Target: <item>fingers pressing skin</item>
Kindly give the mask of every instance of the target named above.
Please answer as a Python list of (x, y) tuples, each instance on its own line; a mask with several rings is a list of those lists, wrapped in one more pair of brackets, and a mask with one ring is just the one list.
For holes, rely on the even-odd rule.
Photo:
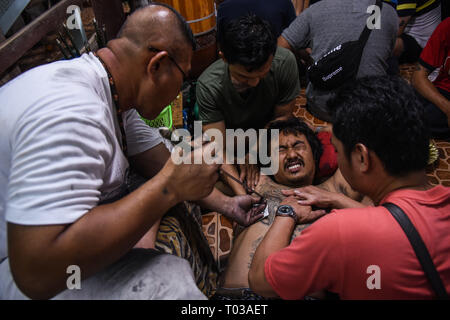
[(253, 188), (254, 174), (254, 170), (252, 166), (251, 165), (247, 165), (248, 178), (247, 179), (247, 187), (249, 188)]
[(297, 223), (300, 224), (310, 223), (314, 221), (324, 215), (327, 212), (324, 210), (319, 210), (313, 211), (311, 207), (312, 206), (305, 206), (298, 204), (298, 200), (295, 196), (291, 196), (286, 198), (281, 202), (281, 204), (286, 205), (290, 205), (294, 210), (297, 216)]
[(241, 181), (243, 181), (246, 185), (247, 189), (252, 189), (258, 184), (260, 177), (260, 171), (259, 167), (255, 164), (241, 164), (240, 166), (239, 164), (240, 171), (240, 175), (239, 177)]
[(298, 200), (298, 204), (306, 206), (311, 206), (316, 204), (319, 202), (316, 196), (310, 193), (307, 192), (309, 191), (302, 191), (296, 190), (294, 191), (294, 195)]
[(260, 171), (258, 166), (254, 164), (252, 165), (248, 165), (248, 170), (250, 173), (249, 186), (250, 188), (254, 188), (258, 183), (259, 181)]
[(254, 185), (255, 188), (258, 184), (260, 180), (260, 172), (259, 167), (256, 173), (256, 179)]
[(253, 188), (254, 188), (256, 177), (256, 172), (254, 171), (252, 171), (251, 179), (250, 183), (250, 187)]
[(289, 197), (289, 196), (293, 196), (295, 195), (294, 191), (296, 190), (292, 189), (290, 190), (283, 190), (281, 191), (284, 196)]
[(306, 187), (300, 188), (293, 190), (282, 190), (283, 195), (288, 196), (293, 196), (297, 198), (299, 204), (309, 206), (327, 207), (329, 206), (332, 197), (330, 192), (320, 188), (313, 186)]
[(239, 166), (241, 171), (240, 174), (240, 175), (239, 179), (243, 182), (247, 175), (247, 168), (245, 164)]
[(311, 211), (311, 219), (316, 220), (321, 217), (327, 214), (328, 213), (324, 210), (323, 209), (319, 210)]
[[(263, 203), (261, 202), (265, 199), (256, 195), (251, 195), (252, 197), (252, 204), (258, 204)], [(263, 202), (266, 203), (266, 201)]]

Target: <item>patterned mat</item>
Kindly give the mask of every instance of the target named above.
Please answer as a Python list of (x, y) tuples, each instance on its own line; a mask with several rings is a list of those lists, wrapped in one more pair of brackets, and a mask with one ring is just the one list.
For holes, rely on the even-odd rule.
[(222, 215), (215, 212), (213, 212), (202, 216), (203, 231), (207, 240), (214, 257), (218, 264), (219, 272), (223, 271), (226, 265), (227, 259), (231, 251), (233, 240), (233, 225), (231, 221)]

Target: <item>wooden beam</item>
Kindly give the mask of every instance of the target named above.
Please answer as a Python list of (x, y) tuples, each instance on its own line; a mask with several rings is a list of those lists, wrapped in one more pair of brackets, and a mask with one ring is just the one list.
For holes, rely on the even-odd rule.
[(92, 5), (96, 19), (100, 28), (105, 25), (106, 29), (106, 36), (108, 41), (115, 38), (126, 18), (123, 10), (122, 1), (120, 0), (91, 0)]
[(67, 8), (71, 5), (77, 5), (82, 7), (83, 0), (63, 0), (51, 8), (11, 37), (0, 43), (0, 75), (2, 74), (15, 63), (30, 49), (46, 35), (51, 31), (56, 30), (61, 27), (63, 22), (65, 22), (69, 16), (67, 13)]

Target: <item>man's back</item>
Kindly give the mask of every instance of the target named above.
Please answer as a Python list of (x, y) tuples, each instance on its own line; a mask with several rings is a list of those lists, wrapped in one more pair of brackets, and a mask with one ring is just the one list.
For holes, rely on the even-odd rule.
[[(312, 49), (311, 57), (316, 61), (342, 43), (357, 40), (368, 22), (376, 24), (370, 17), (376, 17), (371, 9), (367, 12), (369, 7), (375, 4), (376, 0), (344, 0), (340, 1), (328, 0), (321, 0), (304, 11), (293, 21), (289, 28), (285, 29), (281, 36), (293, 50), (308, 48)], [(373, 29), (365, 46), (361, 60), (357, 77), (386, 75), (386, 71), (388, 67), (387, 60), (391, 55), (394, 48), (398, 29), (398, 18), (394, 8), (384, 2), (381, 13), (379, 29)], [(306, 90), (306, 94), (308, 102), (307, 107), (309, 112), (319, 119), (330, 122), (331, 116), (326, 103), (334, 96), (334, 91), (323, 91), (315, 89), (310, 82)]]
[[(300, 15), (294, 21), (289, 28), (284, 31), (282, 35), (294, 49), (298, 49), (310, 46), (312, 50), (311, 56), (315, 61), (319, 59), (331, 49), (344, 42), (357, 40), (366, 25), (369, 14), (367, 12), (368, 7), (375, 4), (375, 0), (345, 0), (341, 1), (327, 0), (323, 0), (311, 6)], [(358, 77), (374, 75), (386, 75), (387, 61), (395, 44), (398, 20), (395, 10), (387, 4), (383, 4), (381, 15), (381, 29), (373, 29), (366, 46), (361, 62)]]

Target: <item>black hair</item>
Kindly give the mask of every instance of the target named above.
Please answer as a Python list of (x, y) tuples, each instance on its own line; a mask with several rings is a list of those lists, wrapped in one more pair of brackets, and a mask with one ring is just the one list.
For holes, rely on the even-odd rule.
[(273, 32), (272, 27), (269, 23), (253, 14), (248, 14), (232, 20), (219, 30), (218, 39), (219, 48), (222, 52), (225, 58), (229, 64), (238, 64), (244, 66), (250, 72), (260, 68), (266, 63), (270, 56), (275, 54), (277, 46), (276, 39)]
[[(303, 134), (306, 138), (310, 146), (312, 151), (315, 164), (316, 172), (317, 173), (319, 169), (319, 165), (320, 159), (322, 155), (323, 150), (322, 145), (315, 132), (303, 121), (295, 117), (291, 117), (285, 120), (278, 120), (271, 122), (268, 126), (268, 130), (279, 130), (279, 132), (285, 135), (292, 134), (296, 135)], [(271, 135), (269, 133), (269, 140)]]
[(406, 81), (399, 77), (385, 76), (363, 78), (343, 87), (334, 99), (329, 102), (329, 107), (333, 114), (333, 133), (343, 144), (345, 154), (348, 159), (356, 144), (361, 142), (378, 156), (387, 172), (393, 176), (403, 176), (409, 173), (422, 170), (427, 166), (429, 154), (429, 132), (424, 123), (424, 114), (415, 91)]

